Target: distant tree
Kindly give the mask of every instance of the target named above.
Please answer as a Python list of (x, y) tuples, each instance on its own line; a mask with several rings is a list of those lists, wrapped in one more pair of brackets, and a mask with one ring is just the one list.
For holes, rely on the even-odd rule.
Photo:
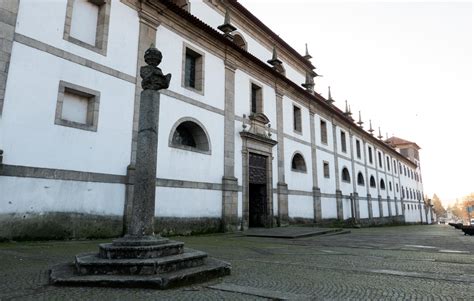
[(432, 198), (431, 203), (433, 205), (433, 209), (437, 217), (446, 217), (446, 210), (443, 206), (441, 201), (437, 195), (435, 193)]
[(468, 195), (464, 197), (463, 196), (463, 201), (461, 203), (461, 212), (462, 216), (461, 217), (468, 223), (469, 223), (471, 218), (474, 218), (474, 212), (468, 212), (467, 208), (471, 206), (474, 206), (474, 193), (472, 193)]
[(462, 205), (457, 198), (455, 202), (452, 206), (450, 206), (451, 213), (458, 218), (461, 219), (463, 215)]

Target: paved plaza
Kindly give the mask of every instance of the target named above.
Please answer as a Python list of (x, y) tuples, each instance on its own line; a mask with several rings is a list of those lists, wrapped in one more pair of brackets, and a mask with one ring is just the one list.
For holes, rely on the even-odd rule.
[(222, 234), (172, 238), (185, 242), (187, 247), (198, 249), (206, 252), (211, 256), (230, 262), (232, 266), (232, 272), (230, 276), (197, 285), (168, 290), (73, 287), (57, 287), (48, 285), (48, 267), (54, 264), (73, 260), (74, 255), (80, 252), (96, 252), (99, 241), (61, 241), (0, 243), (0, 300), (166, 300), (257, 300), (274, 299), (305, 300), (309, 299), (320, 300), (374, 299), (379, 300), (474, 300), (474, 237), (463, 236), (462, 232), (446, 225), (409, 226), (351, 229), (351, 233), (339, 234), (335, 232), (324, 235), (288, 239), (245, 236), (241, 234)]

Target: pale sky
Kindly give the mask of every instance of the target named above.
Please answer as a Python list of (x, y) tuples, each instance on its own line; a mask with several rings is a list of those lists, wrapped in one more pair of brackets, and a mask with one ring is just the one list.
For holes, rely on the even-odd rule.
[(359, 109), (367, 126), (369, 118), (375, 128), (381, 127), (383, 137), (387, 133), (416, 143), (421, 147), (420, 156), (425, 194), (431, 197), (434, 192), (444, 201), (450, 201), (474, 192), (474, 119), (473, 66), (473, 6), (471, 2), (438, 2), (379, 1), (241, 0), (240, 2), (295, 49), (304, 55), (304, 43), (308, 44), (313, 63), (322, 77), (316, 78), (316, 90), (326, 97), (328, 84), (338, 106), (343, 110), (346, 98), (356, 116)]

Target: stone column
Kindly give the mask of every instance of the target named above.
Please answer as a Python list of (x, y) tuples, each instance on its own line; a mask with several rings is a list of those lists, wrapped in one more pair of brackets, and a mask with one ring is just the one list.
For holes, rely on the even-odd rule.
[(383, 208), (382, 201), (382, 197), (379, 193), (378, 197), (379, 211), (380, 220), (381, 219), (383, 218)]
[[(137, 76), (135, 88), (134, 109), (132, 132), (131, 151), (130, 164), (127, 169), (127, 177), (128, 181), (126, 187), (126, 196), (124, 212), (124, 233), (127, 233), (127, 226), (129, 223), (132, 213), (133, 202), (134, 180), (136, 158), (137, 152), (138, 124), (140, 108), (140, 99), (142, 90), (140, 78)], [(147, 13), (145, 9), (139, 12), (139, 40), (138, 44), (137, 67), (136, 73), (139, 74), (141, 66), (145, 65), (143, 54), (151, 44), (155, 44), (157, 28), (159, 25), (159, 21), (153, 16)]]
[(321, 194), (320, 189), (318, 183), (317, 160), (316, 139), (315, 120), (314, 122), (315, 115), (314, 110), (312, 106), (310, 106), (310, 115), (309, 113), (310, 121), (310, 125), (311, 147), (311, 154), (312, 172), (313, 194), (313, 212), (314, 222), (318, 223), (322, 221), (321, 200)]
[(372, 200), (370, 192), (369, 194), (367, 194), (368, 211), (368, 217), (371, 224), (373, 220), (373, 215)]
[(144, 59), (147, 65), (140, 68), (140, 73), (142, 80), (142, 90), (140, 100), (140, 112), (138, 126), (135, 172), (135, 179), (132, 212), (124, 240), (156, 240), (154, 233), (154, 226), (155, 204), (157, 159), (158, 125), (160, 95), (159, 90), (168, 88), (171, 77), (171, 74), (164, 76), (161, 70), (158, 66), (161, 62), (162, 56), (160, 51), (154, 47), (150, 47), (145, 53)]
[(223, 188), (222, 195), (222, 227), (224, 231), (236, 231), (238, 227), (238, 181), (235, 175), (235, 120), (235, 67), (234, 67), (226, 61), (225, 70), (225, 101), (224, 124), (224, 175), (222, 179)]
[(337, 140), (336, 126), (334, 122), (334, 119), (331, 120), (332, 125), (333, 141), (334, 163), (335, 176), (336, 186), (336, 199), (337, 217), (340, 221), (344, 221), (343, 209), (342, 196), (343, 198), (342, 192), (340, 189), (340, 185), (338, 157)]
[(341, 221), (345, 220), (344, 219), (343, 210), (343, 205), (342, 201), (343, 199), (343, 195), (341, 191), (340, 190), (336, 190), (336, 196), (337, 214), (337, 219)]
[(276, 102), (277, 124), (277, 140), (278, 174), (277, 190), (278, 204), (278, 226), (285, 226), (289, 224), (288, 207), (288, 186), (285, 181), (284, 139), (283, 118), (283, 95), (275, 89), (276, 91)]
[(392, 217), (391, 200), (390, 196), (387, 196), (388, 211), (389, 217)]

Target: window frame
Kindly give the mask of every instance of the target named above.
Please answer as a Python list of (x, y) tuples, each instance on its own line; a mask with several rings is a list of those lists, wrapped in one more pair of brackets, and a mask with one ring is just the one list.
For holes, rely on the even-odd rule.
[[(303, 155), (299, 152), (298, 151), (294, 153), (291, 160), (291, 171), (295, 172), (304, 173), (306, 174), (307, 172), (307, 167), (306, 162)], [(293, 167), (293, 163), (295, 159), (296, 155), (297, 156), (301, 157), (304, 167), (304, 169), (298, 169)]]
[[(251, 79), (249, 84), (250, 92), (250, 110), (251, 114), (263, 113), (264, 109), (263, 94), (263, 85), (252, 80)], [(255, 107), (256, 109), (254, 113), (253, 107), (254, 97), (253, 92), (254, 90), (256, 91), (255, 103)], [(255, 88), (253, 87), (257, 88), (258, 89), (253, 89)]]
[[(344, 166), (341, 170), (341, 181), (347, 183), (351, 183), (351, 179), (350, 174), (348, 168)], [(347, 177), (347, 179), (343, 179), (346, 177)]]
[[(55, 119), (54, 124), (79, 129), (88, 131), (97, 132), (98, 128), (99, 113), (100, 101), (100, 92), (98, 91), (61, 80), (60, 79), (59, 84), (58, 93), (56, 106)], [(65, 95), (65, 93), (69, 93), (74, 94), (80, 96), (89, 98), (89, 101), (87, 111), (87, 123), (85, 124), (65, 119), (62, 118), (62, 114)]]
[(356, 139), (356, 155), (358, 159), (361, 159), (361, 144), (359, 139)]
[(346, 153), (347, 153), (347, 143), (346, 139), (347, 139), (345, 131), (341, 130), (340, 129), (340, 134), (341, 148), (341, 152)]
[(327, 121), (320, 119), (320, 131), (321, 143), (325, 145), (328, 145), (328, 140), (327, 125)]
[[(194, 92), (203, 96), (205, 92), (205, 53), (193, 46), (183, 41), (182, 59), (181, 82), (181, 86), (186, 89)], [(189, 86), (186, 80), (186, 76), (187, 60), (188, 52), (196, 59), (195, 74), (195, 87)]]
[(324, 178), (328, 178), (329, 180), (330, 176), (330, 168), (329, 161), (323, 161), (323, 176)]
[[(176, 121), (173, 125), (170, 131), (168, 142), (168, 147), (199, 153), (207, 155), (212, 155), (212, 149), (210, 136), (207, 130), (203, 124), (198, 120), (192, 117), (183, 117)], [(204, 150), (194, 147), (174, 143), (174, 135), (178, 127), (185, 122), (192, 122), (199, 126), (205, 135), (207, 142), (208, 146), (208, 150)]]
[(89, 0), (87, 1), (99, 7), (99, 13), (97, 22), (96, 33), (95, 46), (71, 36), (71, 32), (72, 18), (75, 0), (67, 0), (65, 22), (63, 35), (63, 39), (69, 42), (77, 45), (100, 54), (106, 56), (107, 52), (107, 48), (108, 42), (110, 21), (111, 5), (111, 0)]
[[(293, 104), (293, 131), (298, 134), (301, 135), (302, 135), (303, 131), (302, 130), (302, 108), (299, 106), (295, 104)], [(299, 117), (298, 119), (297, 112), (299, 112)], [(299, 125), (299, 130), (298, 128)]]

